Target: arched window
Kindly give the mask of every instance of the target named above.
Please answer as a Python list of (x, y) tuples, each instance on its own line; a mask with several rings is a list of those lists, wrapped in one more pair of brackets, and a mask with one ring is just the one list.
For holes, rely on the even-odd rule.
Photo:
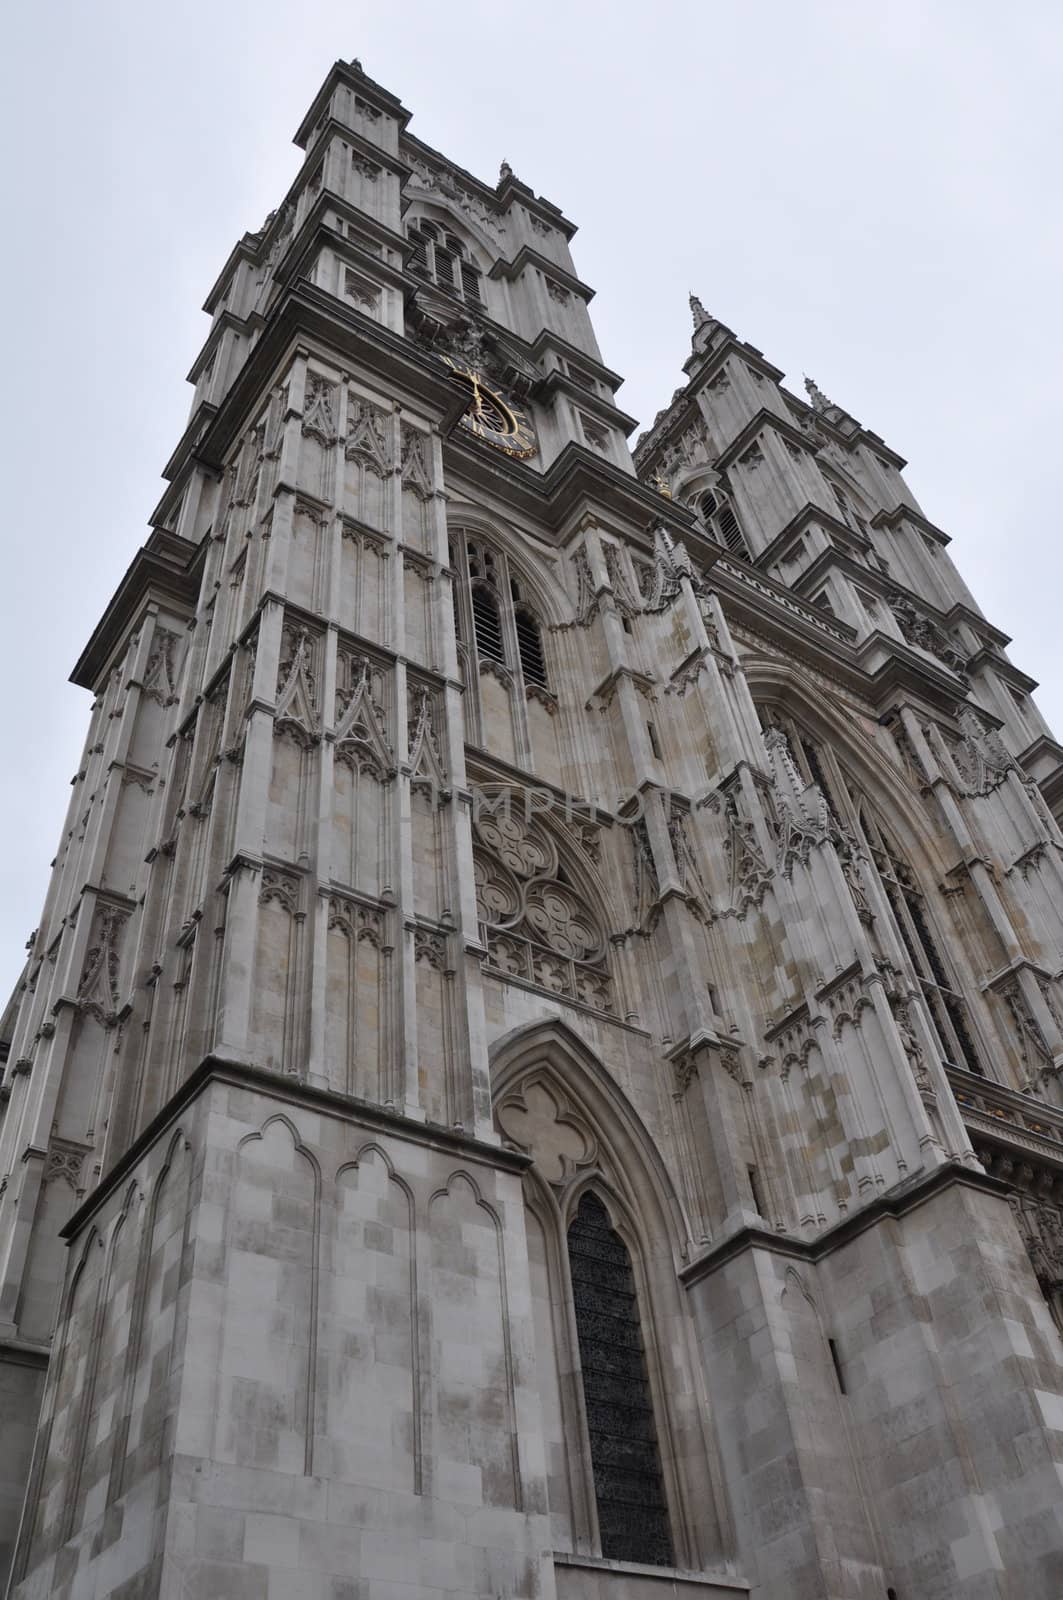
[(971, 1035), (965, 1006), (931, 929), (923, 894), (906, 860), (875, 818), (869, 807), (861, 800), (858, 811), (861, 832), (871, 854), (902, 941), (915, 970), (937, 1031), (946, 1063), (981, 1075), (984, 1070)]
[(698, 513), (710, 534), (734, 554), (745, 560), (750, 559), (750, 551), (736, 513), (726, 492), (722, 488), (719, 492), (708, 491), (700, 496), (697, 502)]
[(898, 936), (908, 956), (923, 995), (944, 1062), (980, 1075), (985, 1074), (968, 1012), (948, 960), (933, 930), (933, 919), (913, 869), (883, 827), (870, 803), (843, 769), (832, 751), (814, 739), (790, 717), (771, 709), (764, 714), (784, 729), (793, 758), (807, 781), (818, 784), (836, 821), (863, 846), (872, 862)]
[(567, 1246), (602, 1557), (668, 1567), (675, 1563), (634, 1277), (627, 1247), (612, 1225), (606, 1208), (593, 1192), (585, 1192), (567, 1232)]
[(840, 516), (849, 528), (861, 534), (866, 538), (870, 537), (867, 520), (857, 512), (850, 496), (841, 486), (828, 476), (828, 481), (839, 510)]
[(540, 820), (528, 818), (520, 801), (504, 792), (498, 809), (486, 806), (473, 820), (473, 861), (478, 914), (488, 967), (510, 979), (517, 980), (596, 1011), (614, 1014), (616, 1007), (603, 925), (588, 895), (565, 864), (555, 835)]
[(510, 580), (510, 592), (514, 607), (514, 622), (519, 658), (525, 682), (548, 688), (545, 662), (539, 621), (525, 599), (520, 583), (515, 579)]
[(480, 281), (481, 275), (466, 246), (453, 234), (440, 225), (427, 219), (419, 219), (411, 224), (408, 231), (412, 252), (409, 264), (410, 271), (446, 290), (466, 302), (480, 307), (483, 303)]
[[(542, 626), (532, 599), (503, 552), (495, 550), (478, 537), (459, 534), (451, 538), (450, 562), (454, 575), (454, 602), (456, 627), (468, 693), (467, 714), (472, 742), (488, 745), (488, 730), (484, 725), (480, 677), (486, 669), (512, 687), (516, 704), (535, 698), (544, 701), (549, 708), (556, 708)], [(528, 739), (526, 727), (518, 726), (517, 757), (530, 765), (530, 742), (521, 750), (521, 738)]]
[(475, 582), (471, 588), (471, 608), (476, 646), (480, 657), (504, 664), (506, 659), (499, 608), (495, 595), (485, 582)]

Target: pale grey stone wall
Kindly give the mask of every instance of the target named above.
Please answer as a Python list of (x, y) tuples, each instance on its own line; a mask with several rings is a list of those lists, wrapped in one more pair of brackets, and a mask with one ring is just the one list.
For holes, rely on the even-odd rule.
[(272, 1091), (217, 1080), (208, 1086), (76, 1231), (57, 1361), (51, 1373), (16, 1595), (125, 1595), (156, 1584), (166, 1594), (343, 1594), (345, 1583), (380, 1599), (403, 1592), (550, 1593), (544, 1454), (535, 1380), (519, 1163), (429, 1132), (419, 1138)]

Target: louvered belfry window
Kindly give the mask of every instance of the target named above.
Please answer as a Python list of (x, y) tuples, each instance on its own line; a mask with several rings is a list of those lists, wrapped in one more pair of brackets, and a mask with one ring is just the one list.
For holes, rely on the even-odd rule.
[(749, 559), (750, 552), (743, 532), (734, 509), (727, 498), (708, 491), (698, 500), (698, 511), (709, 532), (722, 543), (734, 554), (744, 559)]
[(479, 269), (472, 260), (466, 247), (456, 236), (434, 222), (422, 219), (411, 224), (408, 235), (413, 250), (408, 266), (411, 272), (434, 283), (467, 302), (479, 306), (483, 304)]
[(632, 1265), (626, 1245), (613, 1228), (606, 1208), (595, 1195), (584, 1194), (568, 1231), (568, 1250), (602, 1557), (667, 1567), (675, 1564)]
[(496, 599), (484, 583), (477, 583), (472, 587), (471, 605), (476, 643), (479, 656), (504, 664), (505, 658), (500, 615)]

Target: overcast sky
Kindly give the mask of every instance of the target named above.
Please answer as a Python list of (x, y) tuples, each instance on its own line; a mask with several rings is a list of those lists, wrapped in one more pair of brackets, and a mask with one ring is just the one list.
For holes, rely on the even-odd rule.
[(800, 384), (803, 372), (911, 461), (908, 478), (927, 515), (954, 536), (953, 552), (989, 618), (1013, 636), (1012, 657), (1045, 685), (1038, 698), (1050, 720), (1063, 725), (1057, 441), (1060, 430), (1060, 148), (1063, 12), (1058, 4), (864, 3), (588, 0), (335, 3), (69, 0), (11, 8), (0, 69), (7, 167), (3, 426), (7, 528), (2, 649), (4, 782), (0, 799), (0, 990), (11, 987), (39, 914), (86, 728), (90, 697), (66, 677), (139, 543), (162, 488), (158, 474), (187, 421), (187, 371), (209, 328), (200, 306), (235, 240), (277, 204), (299, 165), (291, 137), (333, 59), (359, 56), (367, 72), (404, 99), (416, 134), (492, 184), (501, 160), (578, 224), (576, 267), (598, 292), (591, 308), (606, 363), (627, 376), (618, 402), (645, 425), (678, 385), (689, 339), (688, 290)]

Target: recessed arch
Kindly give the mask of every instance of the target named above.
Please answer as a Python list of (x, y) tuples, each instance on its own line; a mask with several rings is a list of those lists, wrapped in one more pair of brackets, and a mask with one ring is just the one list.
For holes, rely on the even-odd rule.
[[(493, 1102), (505, 1133), (505, 1112), (529, 1084), (549, 1086), (560, 1125), (588, 1130), (571, 1164), (546, 1161), (551, 1130), (540, 1141), (534, 1128), (520, 1144), (533, 1158), (525, 1183), (530, 1259), (537, 1261), (536, 1334), (544, 1385), (564, 1398), (552, 1439), (563, 1448), (564, 1475), (556, 1487), (565, 1504), (550, 1506), (569, 1527), (574, 1549), (617, 1558), (696, 1567), (722, 1555), (720, 1506), (705, 1501), (704, 1482), (711, 1469), (706, 1452), (705, 1419), (688, 1311), (676, 1271), (689, 1239), (685, 1217), (662, 1156), (641, 1117), (592, 1048), (566, 1022), (553, 1017), (518, 1027), (495, 1043), (491, 1054)], [(600, 1341), (615, 1336), (619, 1363), (634, 1361), (630, 1382), (640, 1386), (642, 1410), (631, 1422), (645, 1447), (625, 1452), (623, 1418), (610, 1416), (609, 1405), (625, 1403), (601, 1377), (610, 1367)], [(641, 1557), (619, 1527), (605, 1459), (612, 1450), (630, 1492), (645, 1474), (647, 1503), (659, 1506), (643, 1519)], [(601, 1208), (588, 1236), (598, 1238), (598, 1264), (586, 1254), (574, 1265), (574, 1236), (586, 1208)], [(621, 1299), (609, 1308), (611, 1261), (624, 1283), (613, 1284)], [(617, 1305), (627, 1309), (614, 1326), (610, 1320)], [(591, 1363), (590, 1391), (585, 1386), (584, 1362)], [(658, 1512), (667, 1505), (667, 1529)], [(595, 1310), (595, 1293), (605, 1296)]]
[(656, 1238), (666, 1240), (676, 1263), (684, 1256), (689, 1230), (684, 1211), (656, 1145), (634, 1107), (595, 1054), (573, 1028), (559, 1018), (552, 1018), (519, 1026), (496, 1041), (491, 1051), (492, 1097), (498, 1107), (522, 1081), (532, 1075), (553, 1081), (565, 1098), (594, 1131), (597, 1143), (612, 1159), (595, 1164), (630, 1216), (640, 1216), (643, 1228), (652, 1229)]
[(984, 1024), (985, 1004), (980, 992), (980, 977), (965, 950), (962, 923), (938, 891), (953, 864), (944, 858), (913, 785), (837, 701), (788, 664), (754, 658), (747, 664), (747, 680), (759, 710), (766, 709), (784, 725), (793, 758), (824, 790), (847, 842), (837, 841), (848, 854), (859, 892), (870, 889), (874, 907), (864, 900), (860, 915), (873, 924), (876, 914), (883, 955), (897, 973), (909, 972), (901, 987), (914, 981), (942, 1062), (983, 1076), (990, 1056)]
[(852, 709), (792, 663), (751, 653), (743, 656), (743, 667), (751, 694), (759, 710), (777, 708), (806, 729), (811, 736), (829, 744), (860, 790), (873, 800), (898, 837), (898, 842), (929, 881), (935, 881), (950, 865), (934, 846), (922, 804), (901, 770), (888, 759), (877, 743), (862, 731)]

